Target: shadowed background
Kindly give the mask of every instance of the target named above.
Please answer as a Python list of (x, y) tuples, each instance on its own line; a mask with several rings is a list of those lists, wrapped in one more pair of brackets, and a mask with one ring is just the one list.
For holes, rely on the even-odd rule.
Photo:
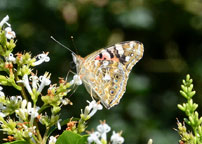
[[(52, 73), (51, 79), (53, 83), (57, 82), (59, 77), (65, 77), (73, 66), (71, 53), (50, 39), (50, 36), (54, 36), (58, 40), (83, 57), (100, 48), (106, 47), (121, 41), (138, 40), (144, 44), (145, 50), (143, 58), (133, 69), (130, 75), (126, 92), (121, 100), (120, 104), (109, 110), (105, 109), (96, 113), (96, 114), (89, 122), (88, 130), (95, 129), (100, 120), (106, 120), (113, 130), (118, 131), (122, 130), (126, 144), (145, 144), (149, 138), (153, 139), (155, 144), (166, 144), (177, 143), (179, 139), (177, 132), (172, 128), (176, 128), (176, 116), (181, 122), (183, 114), (177, 108), (177, 103), (182, 103), (184, 99), (180, 96), (179, 91), (182, 78), (188, 73), (193, 77), (197, 95), (194, 99), (199, 105), (199, 113), (202, 109), (202, 93), (201, 89), (202, 77), (202, 3), (200, 0), (157, 0), (155, 1), (147, 0), (65, 0), (6, 0), (0, 0), (0, 20), (8, 14), (10, 18), (9, 22), (16, 33), (17, 45), (13, 53), (26, 51), (30, 51), (34, 55), (49, 51), (49, 55), (51, 59), (50, 63), (45, 63), (37, 67), (39, 75), (47, 71)], [(61, 117), (79, 117), (80, 111), (87, 105), (86, 100), (92, 99), (83, 86), (80, 86), (70, 98), (74, 105), (64, 107)], [(73, 43), (69, 36), (74, 36), (74, 43)], [(13, 93), (6, 93), (6, 95), (13, 95)], [(71, 73), (69, 79), (71, 80)]]

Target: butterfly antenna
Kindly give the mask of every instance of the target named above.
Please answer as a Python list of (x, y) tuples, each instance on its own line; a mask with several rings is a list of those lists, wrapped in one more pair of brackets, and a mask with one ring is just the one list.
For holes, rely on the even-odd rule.
[(65, 76), (65, 81), (67, 81), (69, 74), (70, 71), (68, 71), (66, 77)]
[(76, 55), (75, 52), (74, 52), (69, 48), (64, 45), (58, 41), (57, 41), (53, 36), (49, 37), (61, 46), (65, 48), (71, 52)]
[(78, 50), (76, 46), (74, 41), (74, 37), (72, 36), (70, 37), (73, 44), (73, 46), (76, 51), (77, 54), (78, 52)]

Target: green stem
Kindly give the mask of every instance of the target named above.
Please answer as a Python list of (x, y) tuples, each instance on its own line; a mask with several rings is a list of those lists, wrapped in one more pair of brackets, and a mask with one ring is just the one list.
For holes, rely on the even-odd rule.
[(43, 137), (43, 139), (41, 143), (42, 144), (46, 144), (46, 143), (48, 136), (49, 129), (48, 126)]
[(49, 107), (50, 107), (50, 105), (44, 104), (38, 111), (39, 114), (44, 110)]
[(38, 140), (38, 142), (41, 142), (43, 140), (39, 130), (38, 123), (36, 126), (36, 132)]
[(24, 99), (26, 99), (28, 102), (28, 98), (26, 94), (24, 86), (21, 84), (20, 83), (21, 87), (21, 93)]
[[(20, 85), (16, 85), (22, 89), (20, 90), (23, 97), (25, 99), (28, 101), (28, 98), (25, 91), (24, 85), (21, 83), (18, 84)], [(20, 81), (19, 80), (18, 76), (15, 76), (16, 81)], [(15, 73), (15, 75), (16, 75), (16, 74)]]

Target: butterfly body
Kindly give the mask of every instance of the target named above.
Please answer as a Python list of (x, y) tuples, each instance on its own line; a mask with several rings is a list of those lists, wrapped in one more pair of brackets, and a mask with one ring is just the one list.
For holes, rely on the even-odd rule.
[(117, 105), (125, 92), (128, 78), (130, 72), (133, 66), (142, 58), (144, 49), (142, 43), (135, 41), (129, 41), (125, 42), (119, 43), (105, 49), (101, 49), (92, 53), (89, 55), (83, 58), (81, 56), (73, 54), (73, 59), (76, 65), (77, 73), (80, 77), (86, 88), (93, 98), (100, 100), (105, 107), (109, 109), (115, 105)]

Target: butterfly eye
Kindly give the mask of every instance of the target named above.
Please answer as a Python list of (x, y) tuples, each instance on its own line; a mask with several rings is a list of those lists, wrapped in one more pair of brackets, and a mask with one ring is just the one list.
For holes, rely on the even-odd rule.
[(115, 93), (115, 89), (111, 88), (109, 92), (111, 96), (112, 94), (112, 97)]
[(117, 81), (118, 80), (120, 79), (120, 76), (117, 74), (115, 74), (114, 77)]

